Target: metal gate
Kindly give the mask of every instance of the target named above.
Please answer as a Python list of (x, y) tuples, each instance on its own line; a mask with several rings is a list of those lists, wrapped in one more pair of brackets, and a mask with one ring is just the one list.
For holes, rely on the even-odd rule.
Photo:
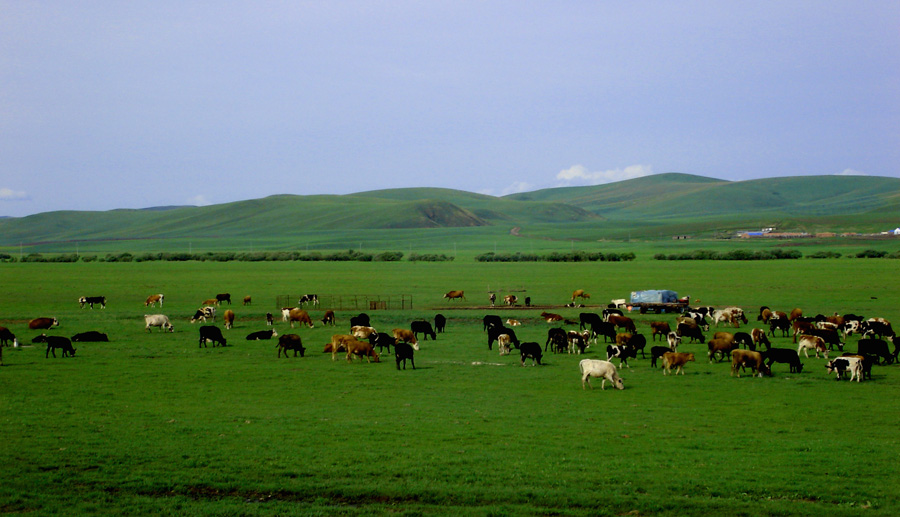
[(356, 310), (363, 311), (386, 310), (408, 310), (413, 308), (412, 296), (407, 294), (395, 295), (318, 295), (319, 306), (314, 306), (307, 302), (301, 307), (298, 302), (301, 295), (276, 295), (276, 310), (287, 307), (299, 307), (307, 309), (314, 308), (337, 310)]

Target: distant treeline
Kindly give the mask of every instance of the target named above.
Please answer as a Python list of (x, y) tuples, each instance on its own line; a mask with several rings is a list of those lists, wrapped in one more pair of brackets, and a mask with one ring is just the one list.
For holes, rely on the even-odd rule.
[(475, 260), (481, 262), (587, 262), (606, 261), (610, 262), (627, 261), (631, 261), (636, 258), (635, 254), (631, 252), (621, 253), (610, 253), (575, 251), (565, 253), (555, 252), (545, 255), (521, 253), (501, 253), (489, 252), (476, 256)]
[[(763, 260), (798, 259), (804, 257), (799, 250), (777, 250), (733, 250), (725, 252), (720, 252), (709, 250), (696, 250), (688, 252), (673, 254), (667, 254), (659, 253), (654, 255), (654, 259), (659, 260)], [(889, 253), (885, 251), (873, 250), (866, 250), (847, 256), (858, 258), (900, 258), (900, 252)], [(840, 258), (843, 254), (832, 251), (820, 251), (809, 255), (806, 258)]]

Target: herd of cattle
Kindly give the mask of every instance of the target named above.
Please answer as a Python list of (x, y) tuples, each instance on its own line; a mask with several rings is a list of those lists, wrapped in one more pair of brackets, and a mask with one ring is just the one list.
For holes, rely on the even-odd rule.
[[(742, 331), (711, 330), (720, 326), (735, 329), (749, 322), (742, 308), (692, 307), (672, 321), (648, 321), (651, 343), (661, 343), (649, 348), (650, 366), (655, 368), (660, 360), (665, 375), (683, 373), (686, 364), (695, 360), (695, 354), (677, 351), (682, 342), (706, 344), (708, 361), (719, 362), (731, 357), (731, 374), (739, 377), (748, 367), (753, 375), (771, 376), (773, 363), (787, 363), (790, 373), (802, 373), (801, 355), (824, 355), (826, 370), (840, 380), (847, 372), (857, 382), (870, 377), (872, 365), (887, 365), (897, 362), (900, 343), (889, 322), (882, 318), (865, 318), (852, 314), (804, 317), (800, 308), (787, 313), (760, 306), (757, 320), (763, 326)], [(584, 354), (603, 337), (607, 359), (583, 359), (579, 364), (583, 388), (590, 385), (590, 377), (602, 378), (601, 389), (609, 382), (618, 389), (625, 388), (617, 369), (629, 367), (628, 359), (646, 358), (647, 339), (634, 320), (614, 306), (597, 313), (581, 312), (577, 322), (557, 314), (542, 312), (539, 319), (550, 324), (563, 323), (574, 328), (550, 327), (543, 346), (536, 341), (520, 342), (513, 328), (522, 324), (519, 320), (484, 315), (481, 330), (486, 333), (488, 350), (497, 342), (500, 356), (509, 355), (514, 347), (519, 351), (521, 365), (540, 365), (545, 352), (575, 354)], [(427, 320), (412, 320), (409, 329), (395, 328), (389, 333), (376, 331), (365, 312), (351, 318), (349, 333), (333, 334), (322, 350), (335, 360), (340, 352), (350, 362), (354, 357), (380, 363), (380, 354), (393, 352), (397, 369), (406, 369), (407, 360), (415, 370), (414, 352), (419, 350), (419, 335), (434, 340), (445, 331), (447, 319), (439, 313), (434, 318), (434, 326)], [(277, 338), (277, 357), (306, 354), (300, 335), (292, 333), (279, 335), (274, 328), (274, 316), (267, 312), (266, 324), (272, 328), (247, 334), (246, 340), (268, 340)], [(71, 343), (82, 341), (108, 341), (107, 335), (95, 330), (68, 337), (40, 334), (31, 340), (35, 343), (47, 343), (46, 358), (60, 350), (63, 357), (75, 356), (76, 350)], [(294, 323), (313, 328), (313, 319), (303, 306), (319, 306), (318, 295), (307, 294), (300, 297), (297, 307), (282, 307), (280, 320), (294, 328)], [(231, 303), (231, 294), (223, 293), (206, 300), (190, 319), (191, 323), (217, 321), (217, 307)], [(198, 346), (226, 346), (228, 341), (216, 325), (200, 325)], [(145, 314), (144, 321), (146, 331), (174, 332), (174, 326), (165, 314)], [(56, 318), (35, 318), (28, 323), (29, 330), (48, 330), (60, 324)], [(0, 326), (0, 365), (3, 346), (18, 346), (18, 340), (8, 328)], [(105, 296), (79, 297), (80, 307), (106, 307)], [(791, 337), (797, 348), (775, 348), (770, 341), (778, 332), (782, 338)], [(146, 299), (145, 306), (163, 308), (164, 294), (153, 294)], [(235, 312), (227, 308), (222, 315), (225, 330), (234, 328)], [(843, 353), (845, 342), (853, 335), (859, 336), (856, 353)], [(326, 310), (321, 320), (324, 325), (335, 325), (336, 319), (333, 310)], [(443, 297), (448, 300), (465, 299), (463, 291), (450, 291)], [(578, 289), (571, 297), (584, 300), (591, 296)], [(515, 295), (507, 295), (503, 301), (510, 306), (517, 302)], [(843, 355), (829, 359), (829, 353), (836, 350)], [(244, 306), (252, 303), (251, 296), (243, 299)], [(492, 293), (490, 299), (492, 306), (497, 298)], [(891, 353), (887, 339), (894, 345)]]

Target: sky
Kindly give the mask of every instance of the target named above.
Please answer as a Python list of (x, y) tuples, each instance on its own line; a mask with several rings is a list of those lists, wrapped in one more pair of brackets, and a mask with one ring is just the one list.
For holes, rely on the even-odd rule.
[(499, 196), (550, 187), (599, 184), (667, 172), (679, 172), (734, 181), (783, 176), (844, 174), (900, 177), (900, 2), (875, 0), (635, 1), (404, 1), (82, 1), (0, 0), (0, 216), (23, 216), (40, 212), (216, 204), (280, 194), (344, 194), (385, 188), (444, 187)]

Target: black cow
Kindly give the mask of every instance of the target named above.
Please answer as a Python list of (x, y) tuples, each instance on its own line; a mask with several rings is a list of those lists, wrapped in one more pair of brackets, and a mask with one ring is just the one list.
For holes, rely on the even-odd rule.
[(222, 293), (216, 295), (216, 299), (219, 304), (223, 302), (227, 301), (230, 306), (231, 304), (231, 300), (230, 293)]
[(765, 352), (762, 353), (766, 361), (766, 365), (771, 371), (771, 365), (776, 362), (781, 363), (786, 363), (790, 365), (789, 373), (802, 373), (803, 365), (800, 361), (797, 351), (792, 349), (776, 348), (770, 348)]
[(446, 317), (441, 314), (436, 314), (434, 318), (434, 328), (437, 333), (444, 333), (446, 325), (446, 321), (447, 321)]
[(68, 338), (60, 336), (45, 336), (44, 339), (47, 344), (47, 351), (45, 355), (47, 358), (51, 353), (55, 359), (55, 349), (62, 349), (62, 357), (74, 356), (77, 350), (72, 347), (72, 343)]
[(304, 357), (306, 348), (302, 346), (302, 340), (300, 336), (296, 334), (285, 334), (280, 336), (276, 346), (278, 349), (278, 357), (280, 358), (283, 351), (285, 357), (288, 358), (288, 350), (294, 350), (294, 357), (297, 357), (299, 352), (300, 357)]
[(483, 331), (487, 331), (491, 326), (503, 326), (502, 320), (500, 316), (492, 315), (485, 315), (483, 318)]
[(566, 351), (568, 346), (568, 337), (566, 331), (561, 328), (550, 328), (548, 331), (548, 335), (545, 344), (544, 351), (547, 351), (552, 342), (553, 346), (550, 350), (557, 353), (561, 353)]
[(526, 342), (520, 344), (520, 353), (522, 366), (525, 366), (526, 359), (531, 358), (532, 360), (532, 366), (536, 365), (541, 365), (542, 351), (538, 342)]
[(393, 336), (386, 333), (381, 332), (379, 333), (375, 333), (369, 334), (368, 339), (373, 346), (378, 346), (380, 353), (386, 346), (388, 353), (391, 353), (391, 346), (396, 347), (397, 343), (395, 338)]
[(752, 337), (748, 333), (744, 332), (738, 332), (734, 334), (733, 342), (740, 347), (748, 349), (752, 351), (756, 351), (756, 345), (753, 341)]
[(782, 318), (769, 319), (769, 327), (771, 336), (775, 338), (775, 330), (778, 329), (782, 331), (782, 337), (786, 337), (791, 330), (791, 323), (788, 319)]
[(701, 343), (705, 342), (705, 338), (699, 326), (695, 325), (690, 325), (683, 323), (679, 323), (676, 329), (676, 334), (682, 338), (686, 337), (690, 338), (690, 342), (692, 343), (696, 340)]
[(350, 318), (350, 327), (358, 326), (369, 327), (371, 326), (370, 321), (368, 314), (364, 313), (360, 313), (359, 315)]
[(89, 304), (91, 309), (93, 309), (94, 304), (100, 304), (101, 308), (105, 308), (106, 302), (106, 296), (99, 296), (83, 297), (85, 296), (79, 298), (80, 307), (83, 308), (87, 304)]
[(4, 327), (0, 327), (0, 347), (9, 346), (9, 341), (12, 341), (14, 347), (19, 346), (15, 335), (11, 333), (8, 328)]
[(894, 357), (890, 352), (887, 342), (881, 339), (867, 338), (859, 339), (858, 346), (858, 355), (870, 355), (877, 356), (879, 365), (890, 364), (894, 361)]
[(258, 331), (247, 335), (246, 340), (268, 340), (279, 335), (277, 333), (273, 328), (269, 330)]
[(524, 302), (526, 307), (530, 307), (531, 305), (531, 298), (530, 296), (526, 296)]
[(666, 353), (674, 351), (670, 347), (666, 346), (653, 346), (651, 349), (651, 367), (657, 367), (657, 359), (662, 357)]
[(822, 337), (825, 342), (828, 346), (829, 350), (833, 350), (836, 345), (839, 351), (843, 351), (844, 347), (844, 343), (840, 339), (840, 335), (836, 330), (830, 329), (822, 329), (817, 328), (813, 329), (809, 329), (805, 334)]
[(636, 358), (636, 350), (628, 345), (607, 345), (607, 362), (614, 358), (619, 358), (620, 362), (619, 367), (623, 366), (630, 367), (627, 362), (628, 358)]
[(579, 328), (581, 330), (588, 328), (595, 325), (598, 325), (603, 322), (603, 318), (599, 315), (595, 313), (580, 313), (579, 316), (580, 323)]
[(223, 336), (220, 329), (218, 327), (210, 325), (211, 326), (201, 326), (199, 329), (199, 343), (198, 347), (206, 347), (207, 341), (211, 341), (214, 348), (218, 344), (224, 347), (226, 346), (226, 340)]
[(436, 340), (436, 333), (429, 322), (425, 320), (417, 320), (410, 323), (410, 328), (418, 340), (418, 334), (424, 334), (424, 340), (427, 341), (428, 336), (431, 336), (432, 340)]
[(395, 358), (397, 369), (400, 370), (400, 363), (403, 362), (403, 370), (406, 370), (406, 360), (408, 359), (413, 369), (415, 369), (414, 360), (414, 350), (410, 344), (401, 342), (394, 345)]
[(90, 331), (86, 332), (80, 333), (71, 337), (71, 342), (108, 342), (109, 340), (107, 334), (96, 331)]
[(489, 350), (492, 350), (492, 344), (501, 334), (507, 334), (510, 338), (510, 342), (518, 349), (520, 343), (513, 330), (505, 327), (502, 324), (498, 326), (491, 326), (488, 330), (488, 344)]
[(633, 334), (629, 340), (627, 345), (635, 350), (635, 352), (640, 351), (642, 355), (642, 359), (645, 359), (644, 349), (646, 345), (646, 339), (644, 335), (638, 334)]
[(615, 342), (617, 330), (614, 324), (607, 322), (600, 322), (599, 324), (591, 326), (592, 337), (604, 336), (604, 342)]

